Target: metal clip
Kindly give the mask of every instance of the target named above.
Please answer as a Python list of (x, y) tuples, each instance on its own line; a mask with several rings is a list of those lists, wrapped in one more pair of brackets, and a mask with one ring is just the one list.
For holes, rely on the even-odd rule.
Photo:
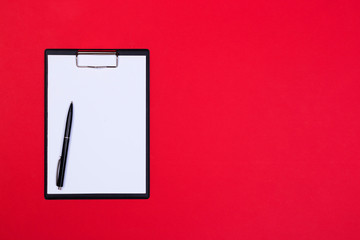
[[(80, 68), (117, 68), (118, 66), (118, 55), (116, 51), (78, 51), (76, 54), (76, 66)], [(79, 65), (78, 56), (81, 55), (111, 55), (116, 56), (116, 61), (115, 65), (95, 66), (89, 66), (91, 65), (83, 66)]]

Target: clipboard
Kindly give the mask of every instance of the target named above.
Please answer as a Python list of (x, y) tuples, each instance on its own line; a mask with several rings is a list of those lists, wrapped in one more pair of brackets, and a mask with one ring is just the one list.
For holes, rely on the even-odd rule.
[[(149, 49), (94, 49), (90, 50), (74, 49), (46, 49), (45, 58), (44, 143), (44, 173), (44, 193), (45, 199), (147, 199), (150, 195), (150, 172), (149, 89)], [(61, 153), (66, 117), (70, 102), (73, 102), (73, 114), (71, 136), (67, 158), (63, 189), (59, 190), (56, 185), (57, 164)]]

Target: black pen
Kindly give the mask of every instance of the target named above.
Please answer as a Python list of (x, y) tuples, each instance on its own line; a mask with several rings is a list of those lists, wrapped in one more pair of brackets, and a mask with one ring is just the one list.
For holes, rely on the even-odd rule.
[(72, 121), (73, 103), (71, 102), (68, 112), (67, 117), (65, 129), (63, 144), (61, 157), (59, 158), (57, 169), (56, 184), (59, 190), (61, 190), (63, 186), (65, 171), (67, 155), (69, 145), (71, 128)]

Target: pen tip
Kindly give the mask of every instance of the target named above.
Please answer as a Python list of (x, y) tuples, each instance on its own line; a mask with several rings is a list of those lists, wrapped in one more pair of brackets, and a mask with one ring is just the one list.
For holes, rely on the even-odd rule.
[(62, 188), (63, 187), (58, 187), (58, 190), (61, 190)]

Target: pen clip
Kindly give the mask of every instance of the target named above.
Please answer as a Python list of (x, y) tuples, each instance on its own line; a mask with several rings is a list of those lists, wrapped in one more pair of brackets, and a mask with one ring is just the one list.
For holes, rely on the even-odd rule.
[(61, 156), (60, 159), (58, 161), (56, 173), (56, 183), (57, 183), (59, 175), (60, 166), (61, 160)]

